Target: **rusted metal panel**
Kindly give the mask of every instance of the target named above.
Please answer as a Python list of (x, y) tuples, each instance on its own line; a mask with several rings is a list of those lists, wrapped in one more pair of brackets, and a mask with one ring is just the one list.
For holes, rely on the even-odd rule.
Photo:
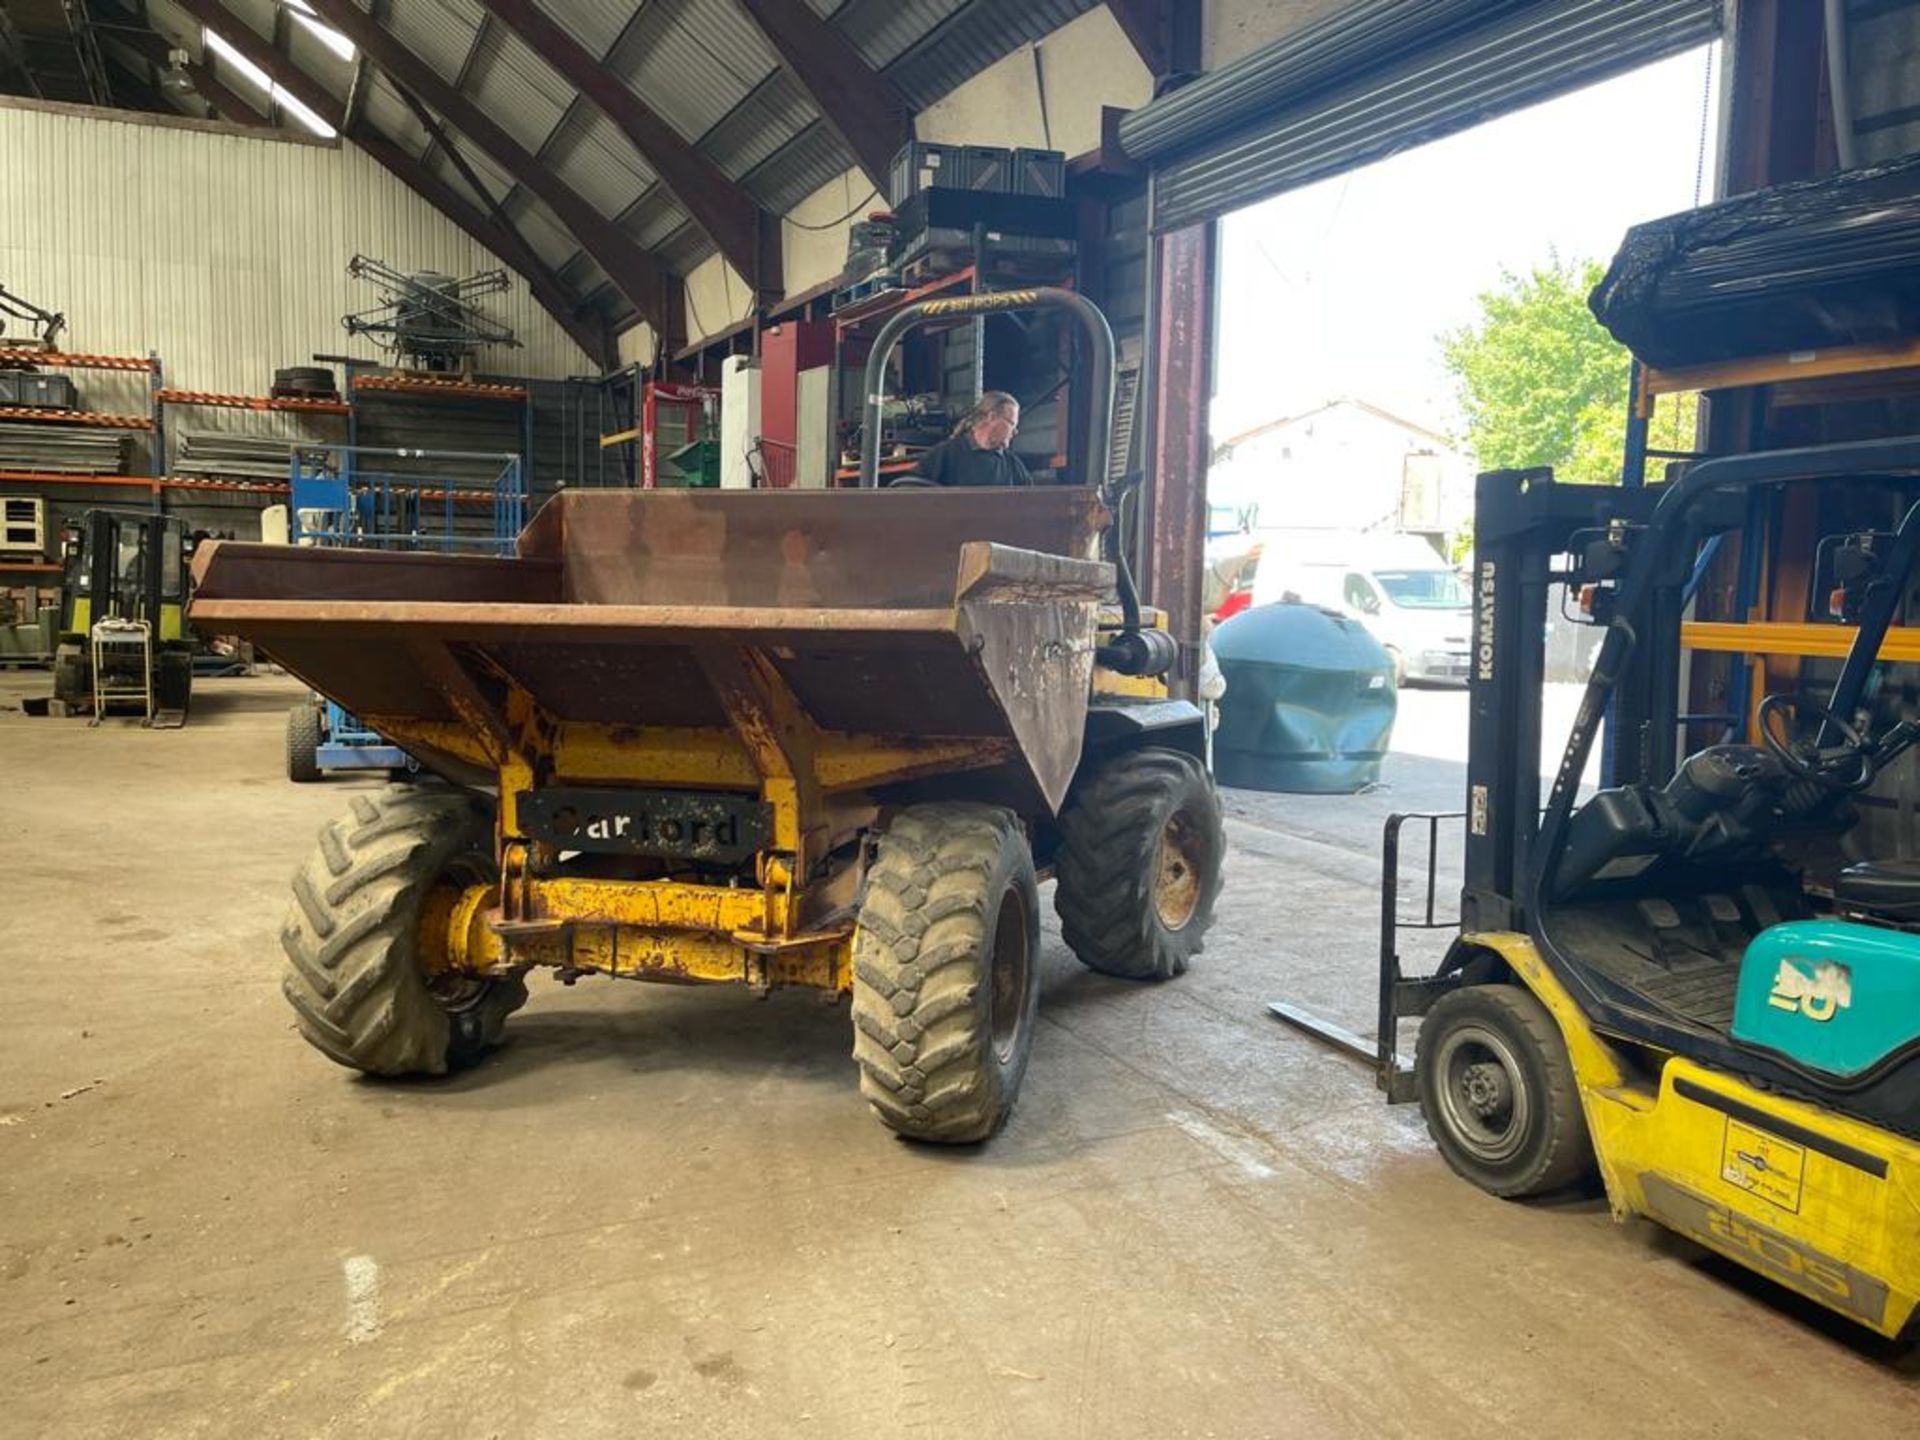
[(1072, 558), (1092, 559), (1105, 515), (1094, 492), (1067, 486), (1026, 490), (766, 491), (734, 492), (605, 490), (564, 494), (543, 507), (522, 535), (518, 552), (525, 558), (564, 558), (566, 599), (571, 603), (712, 606), (810, 606), (872, 610), (903, 609), (952, 604), (959, 547), (976, 540)]
[(197, 548), (192, 565), (195, 600), (211, 602), (239, 596), (250, 602), (296, 599), (306, 606), (325, 598), (343, 600), (400, 600), (428, 602), (558, 603), (562, 592), (558, 561), (501, 559), (493, 557), (412, 552), (331, 549), (215, 540)]
[[(963, 562), (960, 620), (962, 639), (983, 683), (991, 693), (1050, 812), (1060, 809), (1080, 759), (1092, 670), (1096, 614), (1113, 572), (1109, 565), (1022, 553), (1005, 556), (999, 547), (971, 546)], [(1062, 567), (1072, 567), (1078, 574), (1058, 574)]]
[[(293, 672), (357, 713), (383, 716), (396, 733), (449, 724), (466, 729), (470, 744), (435, 746), (446, 754), (534, 757), (547, 767), (568, 725), (730, 733), (742, 741), (770, 798), (775, 782), (793, 788), (800, 813), (812, 815), (818, 755), (834, 753), (837, 785), (882, 785), (1008, 762), (1029, 813), (1057, 810), (1079, 759), (1100, 604), (1112, 593), (1113, 568), (1091, 558), (1105, 513), (1093, 493), (1062, 488), (1027, 492), (694, 493), (606, 492), (568, 496), (541, 511), (512, 559), (215, 544), (196, 558), (195, 621), (251, 640)], [(914, 749), (914, 737), (936, 737), (945, 749)], [(683, 784), (678, 776), (634, 775), (633, 780)]]

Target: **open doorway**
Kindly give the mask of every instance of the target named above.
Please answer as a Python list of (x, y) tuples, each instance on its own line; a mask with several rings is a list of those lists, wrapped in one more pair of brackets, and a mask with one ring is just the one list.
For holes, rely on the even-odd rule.
[[(1208, 500), (1214, 600), (1243, 605), (1291, 591), (1342, 609), (1356, 603), (1350, 566), (1333, 575), (1325, 563), (1338, 549), (1379, 550), (1385, 570), (1400, 574), (1429, 552), (1436, 569), (1460, 563), (1471, 550), (1472, 477), (1483, 468), (1540, 464), (1572, 479), (1618, 477), (1627, 405), (1630, 357), (1587, 312), (1586, 295), (1630, 225), (1711, 200), (1716, 166), (1721, 51), (1717, 41), (1228, 215), (1221, 224), (1221, 286)], [(1402, 723), (1406, 741), (1464, 757), (1465, 708), (1452, 696), (1459, 724)], [(1653, 420), (1656, 443), (1684, 449), (1692, 440), (1692, 409), (1668, 396)], [(1572, 681), (1592, 638), (1566, 625), (1554, 639), (1555, 674)], [(1457, 630), (1463, 677), (1464, 611), (1453, 629), (1418, 614), (1421, 647), (1438, 652)], [(1445, 601), (1443, 577), (1419, 577), (1416, 600)], [(1437, 654), (1434, 679), (1451, 676)]]

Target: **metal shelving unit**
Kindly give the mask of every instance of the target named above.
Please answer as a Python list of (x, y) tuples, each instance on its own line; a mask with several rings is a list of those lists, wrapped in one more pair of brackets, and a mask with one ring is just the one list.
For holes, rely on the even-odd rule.
[[(17, 347), (0, 347), (0, 363), (16, 362), (41, 367), (145, 375), (147, 396), (147, 414), (50, 409), (12, 406), (0, 407), (0, 425), (40, 425), (142, 432), (151, 435), (149, 476), (160, 476), (161, 414), (157, 397), (162, 383), (161, 360), (155, 352), (141, 357)], [(159, 507), (159, 493), (150, 482), (119, 472), (109, 475), (83, 472), (10, 469), (0, 471), (0, 482), (41, 486), (63, 484), (103, 485), (121, 483), (147, 486), (152, 505)], [(19, 570), (21, 566), (5, 566), (6, 570)]]

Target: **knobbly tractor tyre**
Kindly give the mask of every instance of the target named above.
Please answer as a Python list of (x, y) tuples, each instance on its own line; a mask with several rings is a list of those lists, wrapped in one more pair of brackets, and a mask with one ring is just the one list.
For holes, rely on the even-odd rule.
[(1518, 985), (1465, 985), (1437, 999), (1420, 1026), (1416, 1059), (1416, 1086), (1429, 1133), (1452, 1170), (1492, 1195), (1519, 1198), (1561, 1191), (1588, 1178), (1595, 1165), (1573, 1070), (1557, 1025), (1535, 995)]
[(968, 804), (933, 804), (902, 810), (879, 839), (865, 883), (855, 940), (852, 1009), (862, 1092), (882, 1122), (902, 1136), (921, 1141), (961, 1143), (985, 1140), (1002, 1125), (1015, 1102), (1031, 1049), (1039, 988), (1039, 919), (1037, 884), (1029, 843), (1016, 816), (1000, 808)]
[(287, 779), (295, 783), (310, 783), (320, 780), (323, 774), (317, 759), (317, 751), (322, 739), (322, 722), (319, 708), (311, 704), (301, 704), (289, 709), (285, 742)]
[(1061, 814), (1055, 904), (1066, 942), (1081, 963), (1098, 972), (1126, 979), (1167, 979), (1182, 974), (1202, 948), (1222, 883), (1225, 837), (1217, 793), (1205, 766), (1190, 754), (1162, 748), (1144, 748), (1113, 756), (1076, 781)]
[(418, 958), (422, 921), (434, 913), (443, 914), (460, 888), (495, 878), (491, 802), (444, 786), (409, 786), (356, 797), (348, 813), (321, 829), (317, 848), (293, 878), (294, 899), (281, 935), (288, 962), (282, 986), (305, 1040), (340, 1065), (376, 1076), (437, 1075), (476, 1062), (499, 1038), (506, 1019), (527, 997), (519, 975), (496, 979), (449, 975), (430, 982)]

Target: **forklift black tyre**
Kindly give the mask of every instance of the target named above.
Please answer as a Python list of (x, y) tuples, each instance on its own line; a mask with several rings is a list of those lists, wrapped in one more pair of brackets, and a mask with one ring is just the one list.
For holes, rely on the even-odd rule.
[(1430, 1134), (1451, 1169), (1484, 1190), (1503, 1199), (1534, 1196), (1568, 1188), (1593, 1173), (1594, 1160), (1573, 1071), (1557, 1026), (1541, 1002), (1524, 988), (1508, 984), (1464, 985), (1437, 1000), (1421, 1024), (1416, 1059), (1416, 1087)]
[(879, 839), (860, 907), (855, 941), (852, 1010), (862, 1092), (882, 1122), (904, 1138), (962, 1144), (986, 1139), (1000, 1127), (1015, 1102), (1031, 1049), (1039, 988), (1039, 918), (1037, 883), (1029, 844), (1016, 816), (997, 807), (955, 803), (917, 806), (901, 811)]
[(156, 711), (174, 711), (184, 718), (190, 709), (193, 673), (191, 652), (183, 649), (166, 649), (156, 655), (154, 677), (154, 702)]
[(293, 878), (294, 899), (280, 937), (289, 962), (282, 985), (304, 1039), (340, 1065), (374, 1075), (440, 1074), (475, 1062), (498, 1040), (507, 1016), (526, 1001), (525, 982), (518, 975), (491, 980), (455, 976), (431, 985), (416, 956), (416, 932), (426, 899), (437, 885), (484, 882), (494, 875), (492, 814), (488, 801), (444, 786), (411, 786), (355, 797), (349, 812), (321, 829), (317, 848)]
[(53, 698), (60, 701), (70, 709), (90, 709), (92, 701), (90, 662), (84, 650), (79, 647), (63, 645), (57, 648), (53, 669)]
[(293, 783), (312, 783), (324, 776), (317, 760), (317, 750), (321, 742), (321, 715), (318, 707), (303, 703), (292, 708), (288, 713), (285, 747), (287, 776)]
[(1083, 964), (1100, 973), (1128, 979), (1167, 979), (1184, 973), (1192, 957), (1201, 951), (1222, 883), (1225, 838), (1217, 792), (1202, 762), (1183, 752), (1151, 747), (1116, 754), (1076, 781), (1059, 819), (1061, 841), (1055, 902), (1066, 942)]

